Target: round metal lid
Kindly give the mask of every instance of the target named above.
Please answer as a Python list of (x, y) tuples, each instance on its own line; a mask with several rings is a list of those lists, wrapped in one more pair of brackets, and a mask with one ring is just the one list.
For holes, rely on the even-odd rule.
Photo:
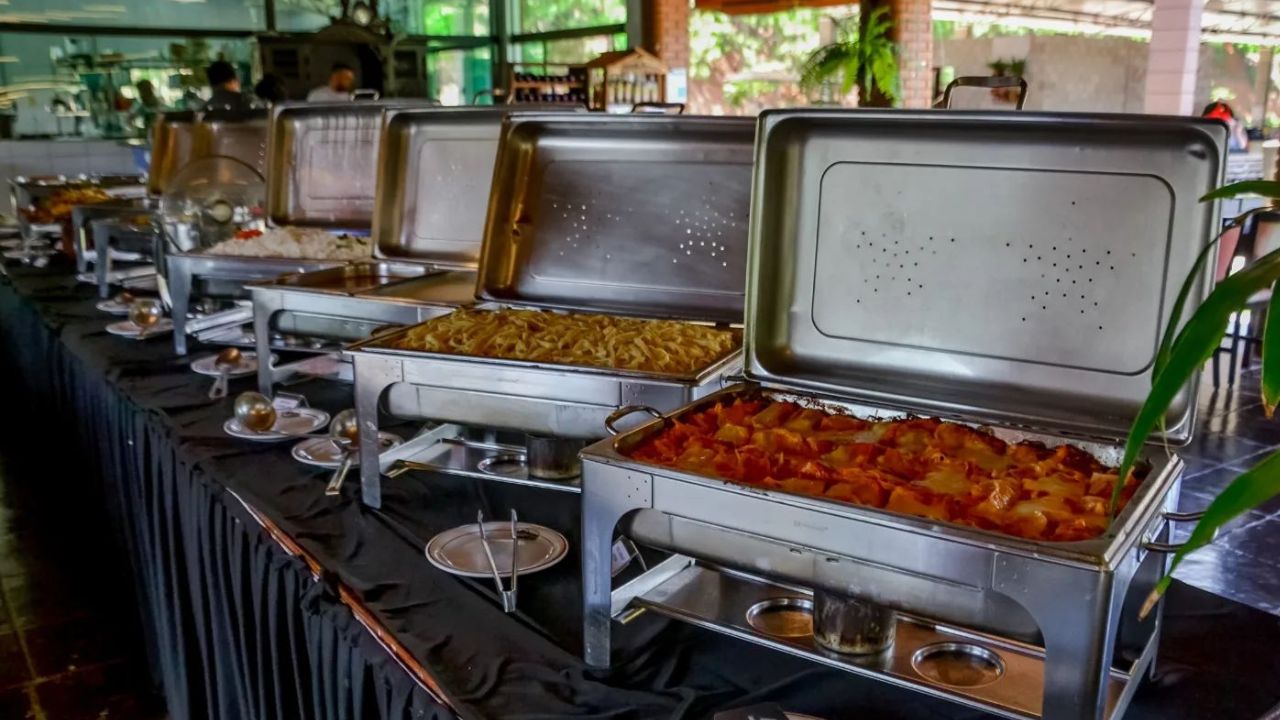
[[(436, 567), (451, 574), (475, 578), (491, 578), (492, 573), (484, 551), (478, 527), (474, 522), (442, 532), (431, 539), (425, 549), (426, 558)], [(569, 543), (561, 533), (541, 525), (519, 522), (516, 529), (520, 537), (517, 553), (517, 573), (524, 575), (546, 569), (561, 561), (567, 555)], [(510, 523), (505, 521), (485, 522), (485, 529), (496, 566), (503, 577), (508, 576), (511, 565), (512, 542), (510, 536)]]

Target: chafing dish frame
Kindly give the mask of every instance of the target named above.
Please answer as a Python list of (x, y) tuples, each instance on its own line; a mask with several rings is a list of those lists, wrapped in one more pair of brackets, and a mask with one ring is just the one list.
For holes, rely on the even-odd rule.
[[(926, 414), (970, 424), (991, 424), (1004, 438), (1074, 443), (1116, 465), (1128, 413), (1140, 404), (1150, 367), (1147, 331), (1157, 337), (1168, 310), (1156, 302), (1097, 321), (1097, 341), (1132, 340), (1082, 364), (1021, 337), (976, 350), (957, 342), (957, 332), (995, 327), (1073, 329), (1101, 310), (1079, 309), (1072, 299), (1052, 309), (1037, 297), (1038, 318), (992, 292), (975, 297), (989, 304), (968, 309), (980, 321), (965, 323), (938, 311), (937, 300), (967, 286), (950, 278), (980, 261), (1009, 274), (1009, 286), (1030, 294), (1035, 274), (1049, 284), (1094, 283), (1095, 300), (1123, 301), (1116, 285), (1155, 295), (1178, 285), (1215, 222), (1214, 211), (1195, 202), (1221, 174), (1222, 130), (1193, 120), (1110, 116), (800, 110), (770, 112), (760, 116), (753, 195), (745, 376), (754, 383), (725, 390), (720, 399), (745, 391), (842, 408), (856, 415)], [(1028, 618), (1044, 643), (1043, 694), (1037, 715), (1052, 720), (1094, 720), (1123, 712), (1138, 683), (1130, 681), (1111, 704), (1109, 686), (1118, 652), (1130, 678), (1141, 677), (1156, 655), (1161, 608), (1137, 622), (1138, 607), (1167, 567), (1169, 523), (1196, 517), (1173, 512), (1183, 467), (1179, 458), (1148, 455), (1152, 470), (1103, 537), (1075, 543), (1039, 542), (870, 508), (758, 488), (631, 460), (622, 452), (667, 421), (660, 420), (583, 450), (584, 655), (589, 665), (609, 665), (611, 623), (635, 599), (671, 577), (651, 573), (616, 590), (611, 585), (610, 547), (617, 529), (662, 548), (789, 584), (833, 590), (944, 621), (1018, 633)], [(979, 194), (1049, 197), (1053, 202), (1009, 209), (1008, 222), (993, 226), (990, 213), (924, 213), (921, 209), (943, 184), (970, 181), (952, 204)], [(915, 689), (1006, 715), (1028, 717), (937, 685), (914, 683)], [(1118, 246), (1101, 243), (1126, 230), (1134, 233), (1131, 250), (1157, 256), (1102, 262)], [(1175, 441), (1193, 425), (1194, 387), (1169, 425)], [(1149, 225), (1126, 225), (1135, 215), (1123, 201), (1157, 199)], [(1101, 388), (1121, 396), (1104, 411), (1079, 401)], [(1087, 275), (1083, 256), (1066, 266), (1054, 248), (1084, 254), (1107, 275)], [(1078, 199), (1099, 203), (1100, 212), (1082, 216), (1071, 208)], [(827, 190), (858, 202), (823, 205)], [(1063, 377), (1096, 385), (1066, 393)], [(1024, 375), (996, 370), (1018, 363), (1035, 366)], [(1084, 188), (1067, 197), (1042, 192), (1067, 186)], [(1000, 187), (974, 186), (977, 177), (1000, 181)], [(1026, 237), (1031, 228), (1060, 235)]]
[(378, 411), (384, 401), (391, 416), (514, 431), (566, 439), (595, 440), (605, 433), (605, 419), (622, 406), (641, 404), (659, 408), (673, 408), (719, 389), (723, 379), (741, 366), (741, 350), (734, 350), (691, 375), (673, 375), (594, 367), (409, 351), (388, 346), (413, 329), (405, 328), (350, 345), (344, 350), (354, 367), (356, 409), (361, 423), (361, 477), (363, 502), (375, 508), (382, 504), (377, 441)]
[[(719, 564), (743, 564), (747, 571), (777, 582), (859, 595), (948, 624), (990, 626), (1011, 609), (1025, 611), (1044, 638), (1046, 680), (1041, 716), (1057, 720), (1102, 718), (1122, 616), (1134, 612), (1168, 564), (1158, 545), (1168, 539), (1168, 523), (1186, 518), (1174, 512), (1183, 466), (1176, 456), (1149, 459), (1151, 468), (1135, 495), (1103, 537), (1077, 542), (1038, 541), (851, 504), (756, 487), (629, 459), (625, 452), (668, 425), (669, 420), (737, 395), (761, 393), (769, 399), (788, 400), (867, 417), (903, 417), (904, 412), (811, 393), (746, 383), (729, 387), (621, 435), (598, 442), (583, 451), (583, 511), (584, 657), (591, 666), (609, 667), (611, 623), (626, 610), (636, 591), (612, 587), (610, 549), (619, 526), (635, 541)], [(1015, 429), (995, 429), (1006, 440), (1034, 439), (1053, 444), (1072, 442), (1115, 463), (1119, 449), (1114, 445)], [(1128, 677), (1140, 677), (1154, 657), (1160, 618), (1158, 609), (1146, 622)], [(636, 584), (648, 591), (667, 579), (661, 571)], [(932, 694), (965, 702), (943, 687)], [(1136, 682), (1115, 706), (1123, 710)]]
[[(402, 326), (413, 325), (471, 303), (428, 302), (372, 293), (398, 285), (444, 277), (450, 271), (422, 263), (370, 260), (353, 262), (324, 269), (280, 275), (272, 279), (247, 285), (253, 304), (253, 324), (256, 348), (260, 358), (269, 358), (271, 350), (270, 338), (273, 320), (282, 313), (294, 313), (337, 324), (388, 325)], [(348, 272), (364, 266), (380, 266), (390, 270), (416, 274), (402, 277), (351, 292), (315, 287), (312, 283), (316, 275), (335, 272)], [(258, 390), (269, 397), (273, 394), (273, 385), (298, 375), (298, 368), (289, 364), (273, 365), (269, 362), (258, 362)]]

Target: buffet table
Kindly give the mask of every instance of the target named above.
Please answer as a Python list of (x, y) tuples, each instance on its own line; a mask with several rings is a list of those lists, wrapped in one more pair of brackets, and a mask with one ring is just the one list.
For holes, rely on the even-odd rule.
[[(443, 476), (408, 476), (384, 483), (382, 511), (361, 506), (354, 481), (336, 498), (322, 494), (328, 472), (302, 466), (289, 457), (290, 442), (257, 444), (227, 437), (220, 426), (231, 414), (231, 400), (207, 400), (208, 380), (191, 372), (187, 363), (210, 350), (196, 346), (188, 358), (175, 357), (167, 339), (138, 342), (111, 336), (102, 329), (112, 319), (96, 310), (93, 289), (75, 283), (70, 268), (56, 261), (51, 269), (11, 267), (0, 281), (0, 360), (10, 407), (30, 408), (31, 444), (33, 452), (78, 453), (87, 473), (60, 479), (68, 491), (101, 493), (121, 550), (128, 554), (149, 657), (173, 718), (418, 718), (473, 717), (704, 718), (719, 710), (760, 701), (776, 702), (789, 710), (826, 718), (982, 718), (989, 717), (688, 626), (647, 617), (616, 631), (614, 668), (606, 674), (581, 663), (581, 593), (577, 552), (549, 571), (521, 578), (518, 613), (503, 615), (490, 582), (458, 579), (430, 566), (421, 551), (427, 537), (474, 519), (477, 508), (496, 518), (515, 508), (522, 519), (556, 528), (576, 545), (580, 526), (577, 495)], [(1175, 582), (1166, 606), (1166, 626), (1156, 677), (1140, 689), (1127, 718), (1256, 718), (1279, 701), (1280, 619)], [(352, 406), (351, 386), (317, 380), (292, 388), (331, 413)], [(233, 381), (231, 396), (254, 385), (248, 378)], [(124, 582), (103, 592), (127, 592)]]

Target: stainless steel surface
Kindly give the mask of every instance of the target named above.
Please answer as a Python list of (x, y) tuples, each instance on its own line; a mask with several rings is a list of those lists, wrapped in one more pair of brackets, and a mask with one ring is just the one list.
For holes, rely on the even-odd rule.
[[(892, 111), (833, 112), (770, 111), (761, 116), (753, 203), (748, 298), (747, 373), (755, 379), (936, 414), (957, 415), (1096, 437), (1122, 438), (1151, 386), (1151, 365), (1172, 301), (1200, 249), (1216, 231), (1215, 204), (1198, 202), (1222, 174), (1226, 130), (1198, 119), (1110, 116)], [(1193, 385), (1174, 403), (1167, 421), (1169, 439), (1185, 442), (1191, 432), (1195, 393)]]
[[(502, 575), (509, 576), (512, 565), (520, 575), (529, 575), (553, 566), (565, 557), (569, 548), (568, 540), (560, 533), (544, 526), (523, 522), (517, 522), (518, 543), (512, 543), (509, 521), (493, 521), (483, 523), (484, 530), (491, 535), (490, 548), (495, 563), (506, 571)], [(479, 527), (475, 524), (468, 524), (445, 531), (431, 538), (425, 549), (425, 555), (432, 564), (450, 574), (479, 579), (491, 578), (493, 573), (486, 557)]]
[(384, 114), (377, 169), (377, 189), (372, 235), (378, 257), (475, 267), (478, 263), (502, 121), (511, 110), (503, 107), (466, 107), (462, 108), (411, 108), (389, 109)]
[[(248, 290), (252, 297), (255, 342), (261, 353), (269, 346), (273, 332), (284, 332), (345, 342), (367, 339), (378, 329), (389, 325), (410, 326), (470, 303), (475, 274), (459, 272), (432, 273), (422, 264), (376, 261), (336, 267), (326, 270), (282, 276), (271, 282), (249, 285)], [(275, 384), (292, 379), (299, 374), (298, 366), (273, 366), (259, 366), (259, 390), (267, 394)], [(396, 280), (402, 274), (410, 279)]]
[(148, 193), (154, 196), (161, 195), (168, 187), (169, 182), (176, 173), (188, 164), (193, 157), (196, 113), (189, 111), (163, 112), (155, 125), (151, 146), (152, 152), (147, 187)]
[[(329, 433), (331, 441), (342, 450), (343, 459), (326, 486), (324, 493), (331, 496), (339, 495), (344, 481), (352, 465), (353, 460), (356, 456), (357, 445), (359, 438), (359, 427), (357, 417), (354, 409), (347, 409), (338, 413), (331, 422)], [(381, 447), (381, 434), (379, 434), (379, 447)]]
[(759, 601), (749, 607), (744, 616), (748, 625), (762, 634), (777, 637), (808, 637), (813, 635), (813, 617), (814, 611), (812, 599), (806, 597), (786, 596)]
[[(797, 586), (826, 589), (942, 621), (1043, 645), (1046, 653), (1045, 717), (1056, 719), (1100, 718), (1102, 691), (1113, 655), (1138, 656), (1157, 642), (1157, 619), (1137, 620), (1137, 609), (1168, 563), (1164, 556), (1142, 550), (1142, 542), (1164, 540), (1170, 531), (1161, 511), (1172, 509), (1183, 464), (1176, 458), (1151, 457), (1152, 470), (1107, 534), (1093, 540), (1063, 543), (1033, 541), (874, 509), (739, 485), (625, 459), (626, 450), (664, 425), (657, 420), (637, 430), (593, 445), (583, 452), (583, 545), (587, 660), (593, 664), (607, 663), (611, 600), (609, 548), (617, 525), (639, 542), (734, 567)], [(863, 416), (889, 417), (901, 413), (825, 398), (821, 405)], [(1006, 442), (1032, 438), (1053, 445), (1064, 441), (1057, 437), (997, 428), (993, 431)], [(1119, 447), (1079, 441), (1075, 443), (1104, 461), (1117, 462)], [(793, 393), (766, 391), (766, 398), (816, 402)], [(704, 402), (726, 400), (741, 387), (708, 397)]]
[[(509, 540), (511, 547), (509, 568), (510, 590), (504, 587), (503, 580), (494, 557), (493, 549), (489, 540), (484, 517), (483, 510), (477, 511), (477, 528), (482, 548), (492, 574), (496, 590), (501, 599), (504, 612), (511, 613), (515, 611), (517, 606), (518, 579), (519, 575), (518, 561), (521, 538), (520, 532), (517, 528), (517, 512), (512, 508), (509, 529)], [(495, 531), (502, 530), (499, 524)], [(539, 537), (535, 532), (532, 539)]]
[(243, 359), (241, 349), (234, 347), (222, 349), (214, 358), (214, 367), (217, 371), (217, 376), (208, 394), (209, 398), (217, 400), (226, 397), (230, 373), (241, 366)]
[(246, 283), (272, 279), (283, 274), (325, 269), (344, 265), (344, 261), (204, 255), (199, 253), (166, 254), (164, 260), (167, 270), (165, 279), (175, 325), (174, 340), (176, 353), (186, 355), (187, 316), (191, 309), (192, 298), (213, 295), (232, 297), (246, 297), (250, 292), (244, 287)]
[(893, 645), (896, 629), (896, 613), (883, 605), (859, 598), (842, 595), (817, 587), (814, 591), (813, 601), (812, 624), (814, 642), (825, 650), (848, 655), (872, 655), (880, 652)]
[(253, 168), (262, 176), (267, 176), (267, 143), (269, 128), (268, 112), (264, 110), (240, 117), (228, 117), (218, 113), (205, 113), (195, 125), (192, 140), (192, 159), (216, 156), (231, 157)]
[(912, 655), (912, 668), (923, 677), (936, 683), (956, 687), (980, 687), (999, 680), (1005, 671), (1005, 664), (996, 653), (977, 644), (966, 642), (943, 642), (925, 646)]
[(268, 145), (267, 204), (268, 219), (276, 225), (303, 225), (348, 229), (368, 229), (372, 224), (382, 114), (384, 110), (417, 104), (412, 102), (308, 103), (279, 103), (273, 107)]
[(418, 263), (401, 263), (386, 261), (363, 261), (323, 270), (283, 275), (274, 280), (273, 284), (284, 287), (341, 295), (356, 295), (387, 285), (424, 276), (432, 270), (429, 266)]
[(745, 118), (705, 118), (685, 116), (560, 115), (513, 115), (506, 123), (495, 170), (477, 295), (490, 300), (542, 306), (737, 323), (741, 321), (755, 122)]
[[(636, 597), (636, 603), (653, 611), (851, 673), (872, 678), (1016, 720), (1050, 716), (1043, 703), (1046, 675), (1051, 663), (1042, 649), (910, 616), (899, 616), (895, 632), (897, 643), (886, 653), (862, 658), (826, 652), (813, 643), (812, 637), (772, 635), (758, 631), (745, 620), (746, 612), (757, 603), (797, 596), (796, 589), (775, 585), (750, 575), (716, 570), (695, 564), (687, 567), (664, 582)], [(930, 679), (917, 671), (912, 662), (920, 651), (943, 644), (975, 646), (997, 658), (1005, 670), (997, 680), (977, 686), (948, 685)], [(1109, 671), (1104, 680), (1102, 718), (1118, 718), (1123, 709), (1121, 699), (1136, 686), (1152, 659), (1145, 654), (1124, 668)]]
[(381, 463), (382, 472), (389, 477), (398, 477), (410, 470), (457, 475), (479, 479), (505, 482), (561, 492), (581, 493), (580, 481), (576, 478), (569, 480), (543, 480), (528, 474), (525, 448), (475, 437), (475, 432), (454, 424), (443, 424), (432, 434), (415, 438), (398, 450), (393, 459)]

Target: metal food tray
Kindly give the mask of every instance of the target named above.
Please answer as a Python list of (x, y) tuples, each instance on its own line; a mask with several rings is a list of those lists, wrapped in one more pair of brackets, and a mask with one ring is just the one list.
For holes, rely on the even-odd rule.
[[(1074, 443), (1115, 465), (1120, 459), (1120, 441), (1150, 386), (1150, 367), (1172, 298), (1216, 224), (1215, 209), (1197, 201), (1221, 177), (1226, 137), (1221, 126), (1182, 118), (973, 113), (770, 111), (760, 118), (749, 265), (745, 373), (755, 383), (726, 391), (715, 400), (746, 392), (841, 408), (856, 415), (930, 414), (973, 424), (992, 424), (1003, 439)], [(610, 546), (618, 526), (640, 541), (773, 582), (831, 590), (1041, 647), (1039, 682), (998, 688), (1019, 698), (1013, 707), (984, 690), (897, 679), (884, 668), (845, 668), (1008, 717), (1090, 720), (1121, 715), (1150, 663), (1158, 643), (1159, 611), (1139, 622), (1136, 611), (1167, 566), (1168, 522), (1194, 518), (1173, 513), (1183, 463), (1150, 447), (1148, 476), (1106, 535), (1077, 543), (1040, 542), (843, 503), (746, 486), (631, 460), (624, 453), (661, 425), (656, 422), (583, 451), (583, 555), (586, 661), (608, 666), (610, 625), (636, 598), (680, 595), (663, 591), (688, 566), (675, 562), (615, 590), (610, 579)], [(1185, 440), (1193, 424), (1194, 385), (1166, 418), (1170, 441)], [(661, 611), (688, 619), (699, 611), (665, 604)], [(1193, 298), (1207, 288), (1208, 269)]]
[[(741, 318), (746, 223), (719, 227), (714, 247), (702, 246), (696, 251), (673, 237), (678, 229), (694, 241), (692, 219), (714, 228), (713, 218), (746, 218), (754, 137), (751, 121), (686, 117), (599, 117), (561, 113), (511, 115), (503, 122), (481, 263), (479, 295), (495, 296), (485, 278), (503, 278), (502, 302), (511, 306), (544, 307), (551, 305), (573, 310), (738, 323)], [(398, 334), (349, 346), (356, 380), (356, 408), (363, 428), (375, 427), (382, 399), (391, 415), (572, 440), (596, 439), (604, 434), (604, 419), (619, 406), (640, 402), (668, 410), (720, 388), (720, 380), (738, 366), (736, 352), (687, 377), (606, 369), (413, 352), (386, 347)], [(363, 497), (366, 503), (378, 507), (381, 495), (376, 443), (361, 444)], [(561, 289), (567, 272), (582, 286), (570, 299), (545, 304), (537, 273)], [(662, 194), (661, 217), (640, 214), (660, 212), (644, 203), (644, 189)], [(528, 257), (507, 274), (495, 273), (492, 266), (517, 256)], [(571, 197), (578, 202), (572, 222), (559, 204)], [(628, 192), (618, 193), (601, 186), (611, 182), (623, 183)], [(696, 176), (697, 192), (681, 179)], [(511, 218), (520, 219), (520, 232), (512, 232)], [(689, 192), (665, 194), (673, 184)], [(654, 281), (676, 264), (681, 270)], [(577, 223), (576, 236), (561, 234)]]
[[(376, 257), (470, 267), (477, 266), (503, 119), (513, 111), (503, 107), (466, 107), (458, 108), (398, 108), (385, 110), (377, 168), (377, 189), (372, 233)], [(547, 106), (521, 109), (547, 111), (563, 107)]]
[(299, 273), (342, 266), (349, 261), (289, 258), (225, 256), (194, 253), (162, 254), (167, 268), (164, 275), (174, 327), (173, 335), (175, 352), (181, 356), (187, 353), (186, 325), (193, 297), (213, 297), (236, 298), (248, 297), (247, 283), (272, 279), (285, 273)]
[(370, 229), (373, 219), (382, 114), (387, 109), (420, 105), (426, 102), (398, 101), (394, 102), (282, 103), (273, 106), (268, 144), (267, 211), (269, 220), (276, 225), (315, 226), (333, 229)]
[[(254, 337), (260, 353), (269, 352), (272, 335), (277, 332), (336, 341), (342, 343), (363, 340), (384, 327), (413, 325), (473, 303), (474, 273), (437, 271), (424, 264), (381, 261), (363, 261), (326, 269), (285, 275), (247, 287), (253, 300)], [(259, 391), (271, 396), (274, 384), (297, 377), (306, 366), (258, 364)]]

